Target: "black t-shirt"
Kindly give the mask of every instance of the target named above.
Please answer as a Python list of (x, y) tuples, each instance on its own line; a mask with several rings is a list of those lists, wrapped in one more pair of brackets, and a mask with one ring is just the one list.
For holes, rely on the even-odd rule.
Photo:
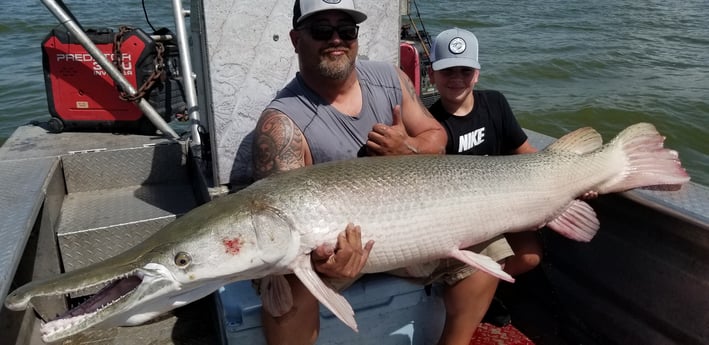
[(433, 116), (443, 125), (448, 135), (446, 154), (487, 155), (500, 155), (511, 154), (527, 140), (527, 136), (517, 121), (504, 95), (498, 91), (488, 90), (473, 90), (474, 100), (474, 106), (471, 112), (464, 116), (455, 116), (447, 112), (442, 106), (440, 100), (436, 101), (429, 109)]

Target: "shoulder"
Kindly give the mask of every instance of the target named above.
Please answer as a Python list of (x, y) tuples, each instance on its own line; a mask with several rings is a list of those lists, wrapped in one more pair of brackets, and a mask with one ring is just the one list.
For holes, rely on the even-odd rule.
[(474, 90), (474, 96), (477, 105), (490, 109), (495, 112), (501, 112), (506, 113), (511, 112), (511, 109), (509, 103), (504, 95), (500, 91), (494, 90), (480, 90), (478, 91)]
[(356, 65), (357, 68), (376, 69), (380, 68), (385, 69), (394, 69), (394, 65), (391, 63), (383, 61), (367, 60), (363, 60), (358, 58)]
[(360, 76), (366, 79), (371, 79), (378, 80), (385, 76), (389, 79), (398, 78), (398, 69), (392, 64), (384, 61), (358, 60), (355, 66)]
[(267, 133), (274, 130), (282, 130), (283, 128), (287, 128), (294, 127), (294, 123), (292, 119), (287, 115), (281, 111), (277, 109), (273, 108), (266, 108), (261, 114), (257, 122), (256, 129), (256, 135)]
[(302, 133), (288, 116), (279, 110), (271, 108), (267, 108), (262, 113), (254, 130), (254, 135), (252, 145), (253, 173), (255, 179), (260, 179), (273, 173), (279, 171), (294, 169), (305, 165), (306, 159), (306, 150), (307, 144)]
[(499, 91), (495, 90), (474, 90), (474, 95), (477, 97), (483, 97), (488, 100), (493, 101), (500, 100), (500, 99), (504, 100), (505, 96)]
[(300, 95), (305, 95), (308, 89), (306, 88), (301, 76), (300, 77), (300, 72), (297, 72), (295, 76), (281, 89), (277, 91), (276, 95), (273, 100), (280, 100), (280, 99), (296, 97)]

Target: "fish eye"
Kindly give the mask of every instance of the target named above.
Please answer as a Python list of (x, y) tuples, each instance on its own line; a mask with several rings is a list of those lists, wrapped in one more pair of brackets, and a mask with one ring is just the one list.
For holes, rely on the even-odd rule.
[(185, 268), (190, 265), (190, 264), (192, 260), (191, 256), (187, 253), (183, 252), (180, 252), (175, 255), (174, 262), (179, 268)]

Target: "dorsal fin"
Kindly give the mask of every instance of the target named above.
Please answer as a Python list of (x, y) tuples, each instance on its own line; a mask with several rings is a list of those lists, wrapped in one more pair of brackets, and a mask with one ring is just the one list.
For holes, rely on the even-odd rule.
[(576, 130), (565, 135), (547, 147), (545, 150), (561, 152), (573, 152), (579, 154), (585, 154), (596, 150), (602, 146), (602, 140), (601, 136), (597, 131), (590, 127), (585, 127)]

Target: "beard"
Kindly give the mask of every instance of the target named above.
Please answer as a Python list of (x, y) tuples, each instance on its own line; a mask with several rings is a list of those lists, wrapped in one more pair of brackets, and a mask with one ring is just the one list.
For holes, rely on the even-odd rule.
[(320, 61), (318, 65), (318, 70), (321, 76), (331, 79), (338, 80), (342, 80), (346, 78), (353, 71), (355, 63), (354, 62), (355, 60), (348, 55), (343, 55), (334, 59), (326, 58)]

